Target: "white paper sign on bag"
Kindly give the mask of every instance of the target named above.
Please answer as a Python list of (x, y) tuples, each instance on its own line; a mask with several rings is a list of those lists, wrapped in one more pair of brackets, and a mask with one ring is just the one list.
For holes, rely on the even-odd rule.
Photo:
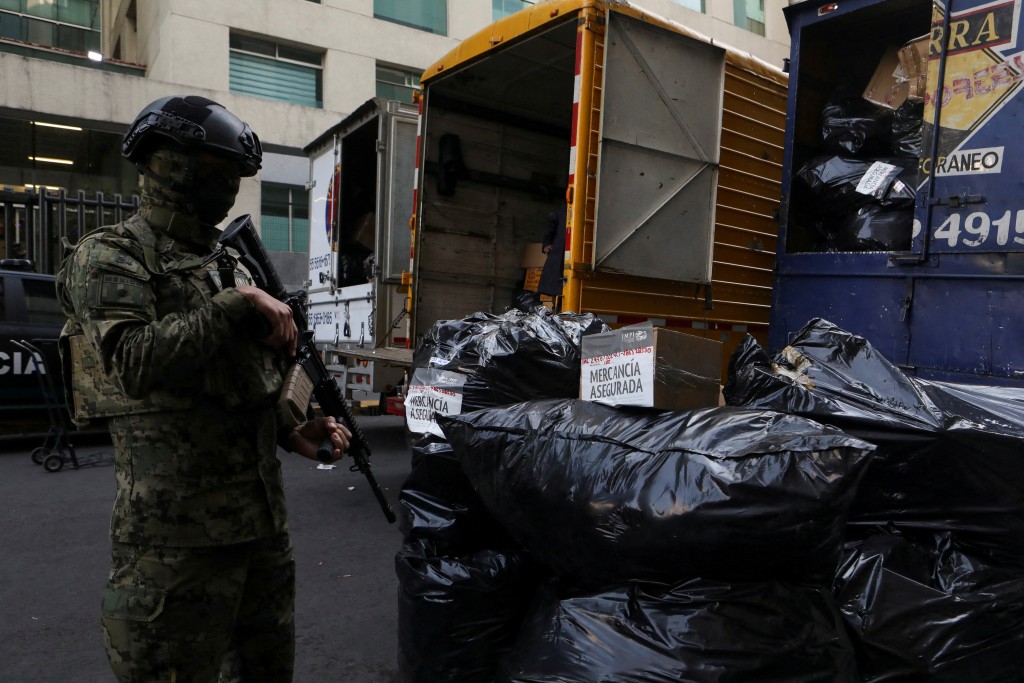
[(410, 432), (420, 434), (429, 433), (445, 437), (436, 420), (437, 415), (460, 415), (462, 410), (463, 392), (466, 377), (459, 373), (429, 368), (416, 368), (412, 376), (405, 401), (406, 423)]
[(872, 164), (859, 181), (855, 189), (858, 193), (875, 196), (879, 198), (883, 197), (889, 186), (902, 170), (900, 167), (877, 161)]
[(580, 399), (615, 405), (653, 406), (654, 401), (654, 343), (653, 326), (648, 322), (605, 333), (585, 336), (582, 340), (581, 381)]

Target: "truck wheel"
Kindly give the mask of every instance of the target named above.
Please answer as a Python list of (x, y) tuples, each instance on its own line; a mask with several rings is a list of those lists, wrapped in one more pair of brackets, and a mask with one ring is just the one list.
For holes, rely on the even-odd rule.
[(58, 454), (51, 454), (45, 458), (43, 465), (46, 471), (51, 473), (60, 471), (63, 467), (64, 463), (63, 458)]
[(36, 447), (31, 453), (31, 458), (33, 462), (38, 465), (43, 463), (48, 452), (49, 452), (46, 448), (42, 447)]

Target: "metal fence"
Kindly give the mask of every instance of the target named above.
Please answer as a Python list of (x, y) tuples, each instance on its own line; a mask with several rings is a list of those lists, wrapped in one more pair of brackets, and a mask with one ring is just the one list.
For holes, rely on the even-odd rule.
[(81, 236), (99, 227), (120, 222), (137, 211), (139, 204), (138, 195), (124, 197), (120, 194), (106, 195), (99, 191), (88, 197), (84, 190), (69, 194), (63, 189), (56, 191), (14, 191), (0, 190), (0, 239), (2, 246), (0, 257), (13, 258), (19, 257), (31, 259), (37, 272), (53, 274), (59, 266), (63, 255), (63, 240), (75, 244)]

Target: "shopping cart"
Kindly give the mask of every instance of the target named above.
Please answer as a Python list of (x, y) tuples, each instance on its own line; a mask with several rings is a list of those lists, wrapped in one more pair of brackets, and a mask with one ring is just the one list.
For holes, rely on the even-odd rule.
[(70, 429), (68, 415), (62, 403), (62, 393), (55, 384), (53, 372), (44, 353), (38, 348), (37, 344), (58, 344), (58, 339), (37, 339), (32, 342), (22, 339), (11, 342), (31, 355), (41, 370), (36, 374), (45, 404), (50, 425), (42, 446), (35, 448), (30, 455), (34, 463), (41, 464), (47, 472), (56, 472), (69, 465), (76, 469), (89, 465), (98, 464), (109, 460), (109, 454), (103, 453), (92, 454), (79, 458), (69, 437)]

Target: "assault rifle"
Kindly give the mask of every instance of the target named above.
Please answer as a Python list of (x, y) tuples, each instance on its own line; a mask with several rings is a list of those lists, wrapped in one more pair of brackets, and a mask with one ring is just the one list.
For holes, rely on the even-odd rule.
[[(366, 478), (388, 522), (395, 523), (396, 517), (373, 474), (370, 465), (370, 447), (338, 385), (328, 371), (314, 344), (313, 331), (309, 330), (305, 307), (305, 292), (291, 293), (285, 291), (248, 214), (234, 219), (219, 237), (221, 247), (230, 247), (239, 254), (239, 260), (249, 271), (258, 287), (290, 306), (299, 334), (295, 363), (287, 375), (282, 392), (283, 407), (299, 421), (303, 421), (311, 396), (315, 397), (324, 413), (343, 421), (352, 435), (347, 452), (354, 463), (350, 469), (361, 472)], [(318, 448), (317, 456), (321, 461), (331, 462), (334, 445), (328, 438)]]

